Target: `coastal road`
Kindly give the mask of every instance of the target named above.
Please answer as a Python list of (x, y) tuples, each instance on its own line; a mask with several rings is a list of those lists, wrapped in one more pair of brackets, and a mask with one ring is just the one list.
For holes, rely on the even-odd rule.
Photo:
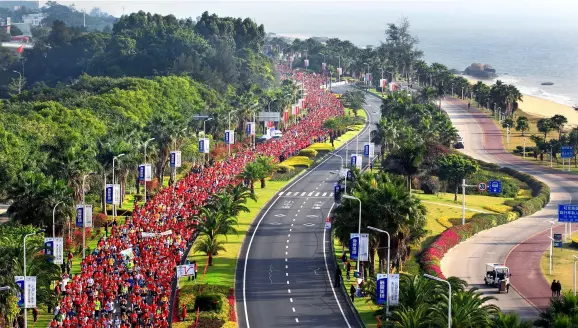
[[(278, 193), (273, 200), (266, 205), (249, 230), (238, 259), (236, 274), (236, 293), (238, 321), (240, 328), (279, 327), (359, 327), (357, 319), (341, 289), (333, 287), (335, 272), (330, 235), (325, 229), (325, 219), (334, 207), (333, 191), (341, 161), (340, 157), (333, 156), (326, 159)], [(368, 97), (367, 111), (373, 123), (378, 119), (379, 100)], [(361, 151), (370, 134), (367, 126), (359, 136), (359, 146)], [(349, 154), (356, 151), (356, 138), (348, 144)], [(346, 151), (344, 147), (336, 152), (345, 159)], [(344, 92), (347, 87), (335, 87), (334, 92)], [(364, 165), (368, 163), (365, 157)]]
[[(542, 232), (550, 228), (549, 220), (557, 220), (557, 205), (561, 203), (575, 203), (578, 198), (578, 176), (543, 167), (505, 152), (499, 129), (490, 117), (476, 109), (467, 109), (467, 104), (458, 100), (452, 99), (442, 102), (442, 107), (448, 114), (464, 140), (465, 147), (462, 151), (466, 154), (478, 159), (514, 169), (534, 176), (548, 185), (551, 190), (551, 201), (545, 208), (531, 216), (522, 218), (510, 223), (481, 232), (450, 250), (441, 262), (442, 272), (447, 276), (456, 276), (465, 280), (472, 286), (479, 287), (483, 293), (498, 298), (496, 303), (504, 312), (516, 312), (524, 319), (535, 319), (538, 313), (536, 307), (541, 309), (548, 305), (550, 293), (549, 284), (542, 275), (539, 265), (540, 258), (549, 245)], [(506, 263), (510, 268), (512, 273), (511, 284), (514, 288), (508, 294), (504, 293), (499, 294), (495, 288), (486, 287), (483, 283), (486, 263)], [(563, 225), (555, 225), (556, 232), (563, 231)], [(478, 181), (468, 181), (469, 184), (474, 184)]]

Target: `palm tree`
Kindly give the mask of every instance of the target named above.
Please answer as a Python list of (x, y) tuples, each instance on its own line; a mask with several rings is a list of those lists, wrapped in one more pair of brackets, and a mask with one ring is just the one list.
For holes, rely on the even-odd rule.
[(521, 321), (517, 313), (504, 313), (500, 312), (497, 316), (494, 317), (490, 327), (495, 328), (533, 328), (532, 322), (526, 321)]
[(417, 99), (419, 103), (425, 104), (431, 102), (437, 98), (437, 91), (433, 88), (428, 86), (421, 89)]
[[(487, 304), (497, 298), (489, 296), (484, 296), (474, 288), (467, 290), (463, 291), (452, 292), (452, 307), (451, 311), (452, 327), (474, 327), (485, 328), (489, 326), (492, 318), (499, 313), (499, 309), (495, 304)], [(445, 293), (440, 291), (439, 302), (433, 306), (431, 319), (434, 326), (443, 327), (448, 322), (447, 311), (448, 311), (447, 304), (447, 289)]]
[(567, 292), (562, 295), (562, 297), (555, 297), (551, 298), (550, 302), (550, 306), (544, 311), (539, 314), (539, 319), (534, 322), (534, 326), (547, 328), (554, 327), (570, 327), (567, 325), (555, 326), (556, 321), (561, 322), (563, 319), (559, 316), (575, 316), (578, 311), (578, 297), (574, 296), (572, 292)]
[(527, 117), (523, 116), (518, 116), (515, 129), (522, 132), (522, 136), (524, 136), (526, 131), (529, 129), (529, 123)]
[(427, 303), (422, 303), (414, 307), (408, 307), (404, 305), (398, 306), (391, 314), (391, 319), (393, 323), (393, 327), (398, 328), (427, 328), (432, 327), (430, 317), (430, 307)]
[(200, 233), (207, 236), (212, 239), (219, 235), (225, 235), (225, 238), (229, 233), (233, 233), (237, 234), (237, 230), (233, 227), (237, 224), (237, 219), (229, 214), (224, 212), (216, 211), (209, 207), (202, 207), (200, 214), (197, 218), (198, 222), (197, 229)]
[(226, 190), (228, 193), (232, 195), (235, 202), (240, 202), (244, 204), (246, 204), (249, 199), (250, 199), (256, 202), (258, 200), (257, 199), (256, 195), (251, 193), (249, 188), (242, 184), (243, 183), (239, 183), (235, 185), (229, 185)]
[(208, 265), (211, 266), (213, 265), (213, 256), (217, 256), (219, 251), (226, 251), (225, 247), (223, 246), (223, 242), (216, 239), (216, 237), (212, 238), (208, 236), (204, 236), (203, 238), (197, 239), (193, 248), (193, 252), (200, 252), (205, 253), (208, 257)]
[(249, 209), (245, 205), (245, 203), (240, 201), (236, 201), (232, 195), (226, 192), (222, 192), (213, 196), (206, 206), (214, 212), (221, 212), (228, 216), (233, 217), (237, 216), (241, 212), (249, 212)]
[(262, 175), (262, 166), (254, 162), (249, 162), (244, 168), (243, 172), (241, 172), (238, 176), (238, 178), (242, 179), (245, 181), (249, 181), (250, 183), (250, 190), (253, 195), (254, 193), (254, 183), (257, 179), (258, 181)]
[(259, 177), (261, 184), (261, 188), (265, 188), (265, 182), (266, 178), (270, 176), (275, 170), (276, 166), (274, 162), (273, 157), (269, 156), (259, 156), (255, 161), (256, 164), (261, 168)]

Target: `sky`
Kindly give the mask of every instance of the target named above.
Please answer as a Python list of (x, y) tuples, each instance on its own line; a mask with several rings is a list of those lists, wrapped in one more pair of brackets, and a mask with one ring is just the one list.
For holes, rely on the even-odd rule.
[(566, 0), (444, 0), (411, 0), (395, 1), (383, 0), (379, 1), (307, 0), (262, 0), (248, 1), (244, 0), (210, 1), (183, 0), (179, 1), (165, 0), (137, 0), (98, 1), (83, 0), (74, 2), (58, 1), (63, 4), (75, 4), (76, 8), (89, 10), (96, 7), (115, 16), (142, 10), (165, 15), (172, 14), (180, 18), (200, 16), (204, 10), (222, 16), (249, 17), (264, 25), (267, 32), (291, 35), (339, 37), (343, 39), (351, 39), (356, 43), (377, 44), (382, 37), (387, 23), (394, 22), (404, 15), (410, 20), (414, 31), (426, 33), (446, 30), (475, 29), (505, 29), (538, 30), (546, 28), (575, 29), (578, 25), (573, 16), (578, 10), (578, 1)]

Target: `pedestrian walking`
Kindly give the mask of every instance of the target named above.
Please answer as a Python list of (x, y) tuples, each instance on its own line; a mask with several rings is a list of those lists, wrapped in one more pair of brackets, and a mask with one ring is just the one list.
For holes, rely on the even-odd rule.
[(560, 293), (562, 290), (562, 283), (561, 285), (560, 281), (559, 279), (556, 283), (556, 296), (560, 297)]
[(336, 268), (335, 275), (335, 287), (339, 287), (340, 286), (341, 274), (341, 270), (338, 265)]
[(351, 263), (348, 261), (346, 264), (346, 278), (348, 282), (350, 279)]
[(37, 308), (33, 308), (32, 315), (33, 313), (33, 319), (34, 323), (36, 323), (38, 319), (38, 312)]
[(356, 290), (355, 286), (352, 284), (350, 288), (350, 295), (352, 303), (354, 302), (354, 301)]
[(556, 296), (556, 291), (557, 285), (556, 280), (553, 280), (552, 285), (551, 283), (551, 287), (552, 297)]
[(347, 260), (347, 257), (345, 252), (342, 254), (342, 258), (341, 259), (344, 264)]

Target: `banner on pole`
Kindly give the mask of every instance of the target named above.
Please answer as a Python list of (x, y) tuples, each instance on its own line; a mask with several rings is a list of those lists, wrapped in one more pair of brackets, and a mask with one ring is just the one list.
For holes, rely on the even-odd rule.
[(358, 260), (359, 254), (359, 234), (357, 233), (351, 233), (350, 236), (349, 245), (350, 255), (350, 259), (357, 260)]
[(209, 138), (200, 138), (199, 140), (199, 144), (198, 149), (199, 147), (199, 153), (209, 153), (210, 151)]
[(152, 165), (150, 164), (142, 164), (140, 165), (139, 166), (139, 180), (142, 181), (148, 181), (146, 182), (152, 181)]
[(53, 238), (44, 238), (44, 254), (49, 256), (48, 262), (52, 263), (54, 262), (53, 254), (54, 256), (54, 243)]
[(57, 237), (53, 239), (53, 245), (54, 263), (58, 265), (60, 265), (64, 263), (64, 242), (62, 237)]
[(399, 288), (400, 278), (399, 274), (389, 274), (388, 281), (388, 293), (387, 291), (388, 297), (388, 301), (390, 306), (395, 306), (399, 305)]
[(246, 125), (246, 134), (251, 136), (256, 134), (255, 128), (256, 128), (255, 122), (247, 122)]
[(336, 69), (338, 70), (337, 71), (338, 75), (342, 75), (342, 68), (340, 67)]
[(177, 168), (182, 166), (181, 157), (181, 151), (172, 151), (170, 154), (170, 167), (172, 167)]
[(176, 270), (177, 274), (177, 278), (179, 278), (185, 276), (190, 276), (195, 277), (196, 273), (196, 265), (194, 264), (188, 264), (186, 265), (181, 265), (177, 266)]
[(291, 110), (292, 110), (292, 114), (294, 117), (297, 113), (297, 105), (292, 105)]
[(17, 291), (18, 303), (18, 308), (36, 308), (36, 276), (26, 276), (28, 277), (20, 276), (15, 276), (15, 282), (19, 289), (21, 290)]
[(387, 88), (387, 79), (380, 79), (380, 87), (383, 89)]
[(310, 60), (306, 59), (304, 61), (304, 66), (307, 68), (309, 65), (309, 61)]
[(283, 116), (283, 118), (284, 122), (288, 122), (289, 118), (289, 113), (288, 111), (284, 111)]
[(377, 305), (383, 305), (386, 303), (387, 297), (387, 285), (388, 280), (387, 278), (387, 274), (377, 274), (376, 288), (377, 288), (376, 294), (377, 296)]
[(262, 122), (264, 121), (268, 121), (279, 122), (281, 113), (279, 112), (259, 112), (258, 115), (258, 120)]
[(364, 146), (364, 154), (362, 154), (366, 157), (372, 158), (374, 157), (375, 145), (372, 143), (365, 143)]
[(322, 70), (325, 71), (326, 69), (326, 63), (322, 63)]
[(85, 225), (83, 223), (84, 221), (84, 206), (81, 204), (77, 204), (76, 207), (76, 227), (81, 228)]
[(225, 144), (231, 145), (235, 143), (234, 132), (234, 130), (225, 130)]
[(369, 259), (368, 255), (369, 253), (369, 234), (367, 233), (362, 233), (360, 238), (359, 241), (359, 260), (362, 261), (368, 261)]
[(93, 226), (93, 218), (92, 220), (93, 212), (93, 206), (91, 205), (85, 205), (84, 208), (84, 214), (83, 219), (84, 223), (84, 227), (88, 228), (92, 228)]
[(120, 205), (120, 185), (118, 184), (107, 184), (106, 187), (106, 203), (109, 204)]
[(362, 168), (362, 159), (361, 155), (357, 154), (352, 154), (351, 157), (350, 162), (350, 166), (352, 167), (356, 167), (361, 170)]

